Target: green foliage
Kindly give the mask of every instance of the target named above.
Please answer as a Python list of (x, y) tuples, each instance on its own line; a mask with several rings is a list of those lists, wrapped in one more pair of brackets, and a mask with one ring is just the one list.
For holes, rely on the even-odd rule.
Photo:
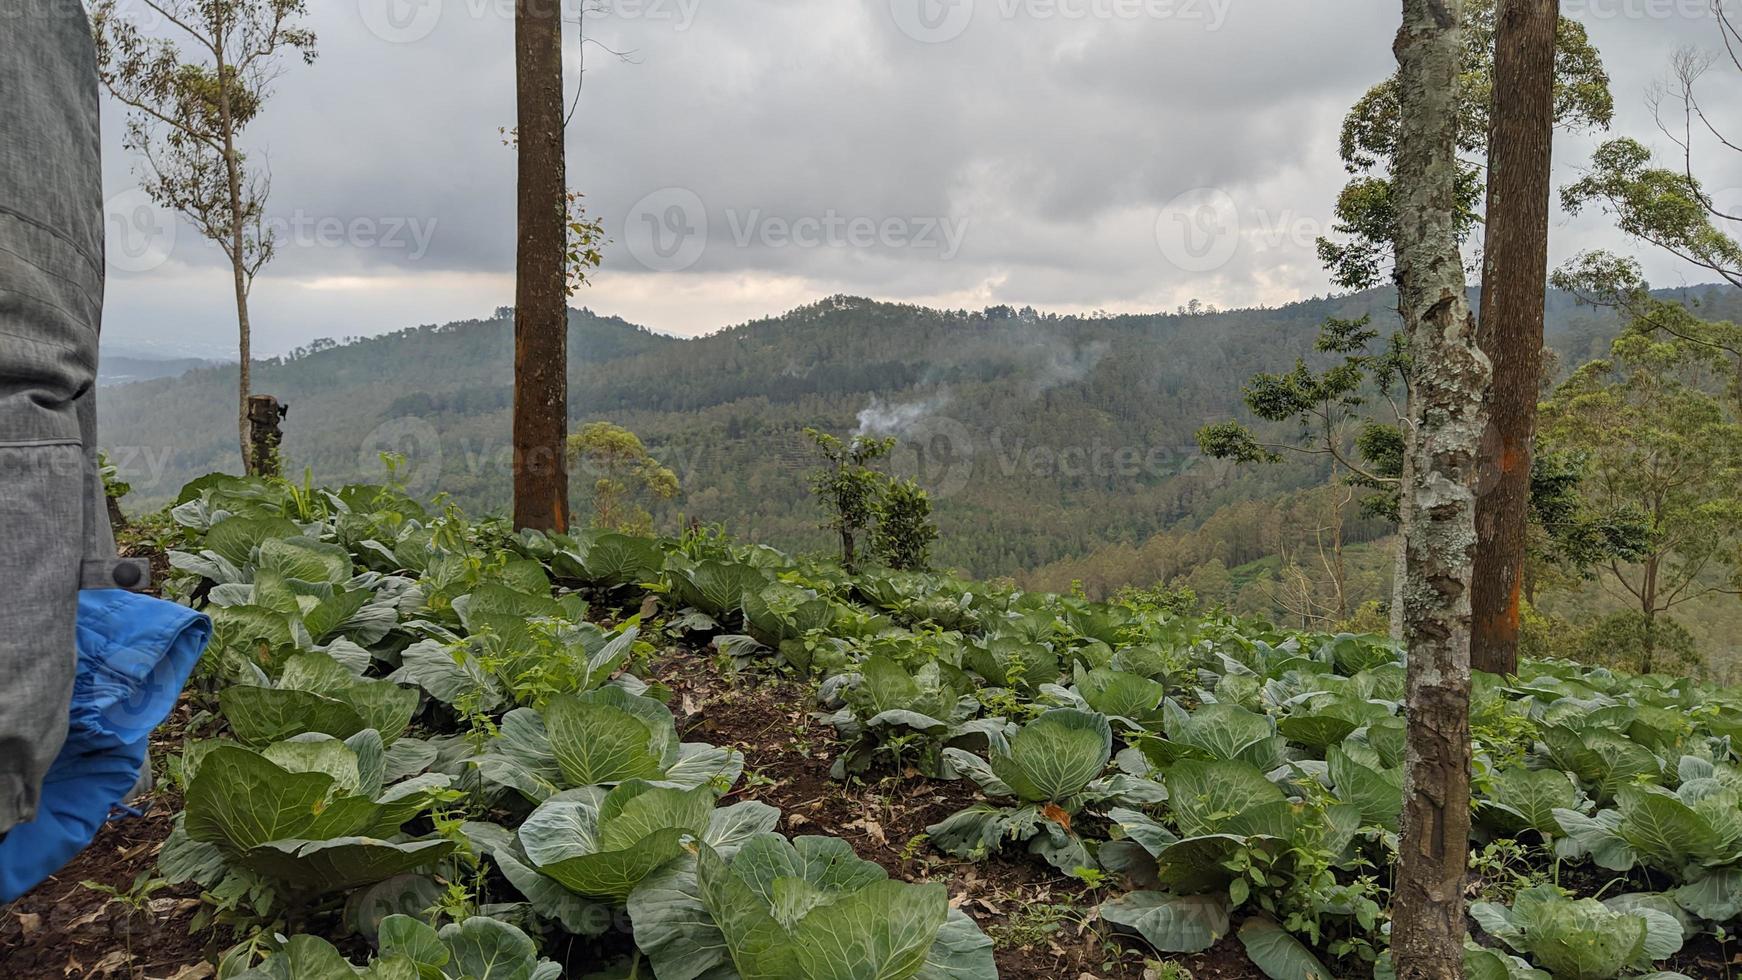
[(889, 480), (876, 503), (877, 523), (873, 537), (873, 550), (880, 563), (898, 571), (921, 571), (929, 567), (930, 549), (938, 537), (938, 530), (931, 518), (931, 504), (927, 492), (912, 480)]
[(886, 478), (871, 465), (888, 455), (896, 444), (894, 439), (853, 438), (845, 442), (827, 433), (807, 428), (805, 433), (814, 443), (823, 460), (822, 466), (811, 474), (810, 485), (813, 494), (829, 518), (821, 525), (839, 534), (842, 566), (850, 572), (856, 570), (858, 562), (858, 543), (877, 517), (878, 505)]
[(98, 457), (99, 474), (102, 480), (105, 490), (105, 496), (112, 501), (119, 501), (132, 492), (132, 486), (120, 477), (119, 470), (105, 452), (99, 452)]
[(539, 957), (536, 943), (517, 927), (492, 918), (477, 916), (436, 929), (404, 914), (387, 917), (380, 927), (380, 954), (362, 969), (351, 966), (334, 946), (316, 937), (303, 935), (290, 938), (282, 948), (251, 969), (233, 975), (233, 980), (296, 980), (355, 976), (368, 980), (559, 980), (563, 972), (558, 964)]
[(644, 877), (682, 854), (684, 839), (702, 837), (714, 813), (714, 792), (708, 785), (688, 790), (658, 788), (642, 780), (629, 780), (609, 792), (597, 804), (571, 799), (550, 800), (533, 812), (521, 827), (518, 836), (532, 865), (570, 890), (585, 896), (625, 900)]
[(1212, 424), (1198, 431), (1199, 446), (1207, 455), (1239, 462), (1281, 462), (1280, 450), (1326, 456), (1362, 486), (1378, 488), (1395, 483), (1400, 467), (1399, 443), (1395, 435), (1400, 411), (1393, 402), (1390, 420), (1380, 421), (1365, 417), (1365, 408), (1375, 399), (1385, 400), (1408, 386), (1409, 362), (1399, 334), (1374, 348), (1379, 332), (1370, 328), (1370, 316), (1352, 320), (1329, 318), (1322, 324), (1316, 344), (1318, 352), (1341, 356), (1341, 361), (1321, 371), (1312, 370), (1303, 357), (1288, 374), (1259, 373), (1251, 377), (1244, 389), (1244, 401), (1251, 414), (1263, 422), (1294, 424), (1300, 431), (1296, 443), (1264, 445), (1246, 425), (1233, 421)]
[[(844, 962), (875, 965), (891, 977), (994, 976), (989, 941), (938, 886), (893, 883), (845, 842), (774, 834), (780, 813), (757, 801), (725, 802), (768, 781), (739, 786), (745, 759), (729, 748), (682, 742), (666, 690), (636, 676), (658, 654), (643, 634), (696, 648), (715, 640), (740, 677), (801, 670), (817, 682), (817, 699), (841, 740), (794, 749), (833, 756), (842, 779), (887, 763), (893, 795), (927, 779), (963, 779), (968, 804), (889, 852), (923, 862), (927, 849), (978, 861), (995, 851), (1019, 850), (1098, 892), (1099, 919), (1167, 953), (1200, 950), (1234, 934), (1266, 976), (1383, 974), (1403, 753), (1404, 670), (1395, 644), (1374, 636), (1294, 631), (1255, 621), (1183, 611), (1171, 595), (1128, 592), (1115, 604), (911, 571), (850, 574), (707, 534), (670, 541), (610, 534), (518, 535), (452, 509), (433, 514), (390, 491), (294, 489), (277, 480), (215, 479), (190, 489), (176, 509), (187, 549), (174, 556), (181, 590), (230, 619), (216, 659), (220, 739), (191, 742), (177, 760), (187, 810), (160, 858), (164, 880), (201, 885), (210, 911), (276, 951), (267, 971), (293, 954), (332, 962), (315, 942), (264, 938), (351, 926), (380, 936), (381, 954), (366, 968), (402, 980), (395, 957), (411, 956), (386, 910), (462, 920), (498, 914), (525, 925), (537, 946), (599, 935), (627, 914), (644, 968), (662, 975), (838, 976)], [(1635, 920), (1676, 922), (1678, 938), (1734, 922), (1742, 893), (1742, 779), (1731, 746), (1742, 735), (1742, 694), (1677, 676), (1635, 676), (1561, 661), (1522, 663), (1517, 677), (1478, 677), (1472, 716), (1478, 837), (1472, 848), (1486, 898), (1514, 901), (1514, 918), (1539, 884), (1624, 878), (1637, 889), (1603, 903), (1623, 934)], [(1588, 904), (1561, 919), (1528, 920), (1506, 941), (1558, 976), (1599, 917)], [(1472, 977), (1541, 980), (1527, 962), (1495, 950), (1472, 950)], [(638, 616), (620, 617), (656, 594), (670, 615), (645, 632)], [(418, 935), (436, 969), (447, 928)], [(584, 621), (597, 608), (616, 622), (606, 629)]]
[[(965, 725), (980, 709), (971, 678), (946, 662), (930, 660), (912, 672), (888, 656), (873, 654), (859, 663), (856, 682), (837, 698), (843, 706), (826, 720), (834, 725), (844, 744), (834, 766), (835, 779), (865, 772), (882, 758), (897, 772), (910, 763), (929, 776), (942, 777), (950, 771), (940, 752), (945, 743), (966, 733)], [(853, 681), (852, 675), (842, 675), (818, 696), (826, 704), (836, 699), (831, 689)]]
[[(1389, 173), (1400, 129), (1398, 81), (1395, 75), (1365, 92), (1344, 118), (1338, 152), (1352, 176), (1337, 200), (1335, 238), (1320, 238), (1319, 256), (1339, 286), (1348, 289), (1370, 288), (1388, 280), (1397, 236)], [(1462, 158), (1457, 179), (1458, 237), (1461, 242), (1479, 222), (1485, 187), (1482, 160), (1486, 158), (1490, 110), (1493, 102), (1496, 2), (1481, 0), (1466, 5), (1456, 107), (1458, 145)], [(1614, 111), (1608, 76), (1583, 24), (1562, 16), (1556, 34), (1554, 117), (1557, 127), (1576, 131), (1608, 128)]]
[(564, 258), (566, 291), (571, 298), (583, 285), (588, 285), (591, 272), (599, 267), (603, 260), (603, 249), (609, 242), (602, 218), (587, 215), (583, 194), (572, 190), (566, 193), (563, 207), (566, 241)]
[(196, 767), (188, 764), (187, 812), (164, 850), (164, 876), (173, 882), (193, 880), (208, 888), (223, 888), (226, 878), (254, 876), (272, 883), (286, 897), (352, 889), (433, 864), (453, 850), (452, 842), (436, 839), (393, 841), (401, 827), (442, 799), (451, 781), (444, 775), (424, 775), (386, 786), (386, 754), (379, 735), (370, 729), (343, 742), (332, 738), (278, 742), (259, 751), (225, 743), (201, 747)]
[(951, 908), (943, 884), (912, 885), (890, 880), (882, 867), (856, 857), (848, 844), (831, 838), (801, 837), (789, 841), (771, 833), (751, 838), (731, 856), (704, 844), (696, 855), (650, 879), (629, 901), (637, 940), (658, 976), (695, 976), (733, 970), (737, 976), (815, 980), (853, 976), (925, 980), (991, 980), (997, 976), (990, 942), (964, 913)]
[(567, 447), (569, 463), (593, 478), (593, 528), (642, 535), (652, 534), (653, 518), (649, 512), (634, 502), (636, 494), (646, 494), (661, 500), (673, 499), (681, 490), (675, 473), (652, 458), (639, 437), (629, 430), (608, 422), (590, 422), (568, 436)]
[(1650, 972), (1653, 963), (1679, 952), (1683, 941), (1681, 925), (1671, 915), (1645, 905), (1616, 909), (1593, 899), (1568, 900), (1551, 884), (1519, 892), (1510, 908), (1492, 903), (1476, 903), (1470, 914), (1492, 935), (1548, 970), (1554, 977), (1569, 980), (1607, 980)]
[[(1712, 591), (1742, 591), (1742, 498), (1735, 492), (1742, 469), (1742, 426), (1720, 400), (1702, 388), (1699, 376), (1677, 344), (1655, 342), (1642, 334), (1629, 334), (1615, 341), (1613, 360), (1593, 361), (1574, 372), (1542, 407), (1542, 434), (1554, 447), (1579, 453), (1584, 461), (1583, 490), (1590, 511), (1629, 523), (1642, 522), (1643, 542), (1633, 563), (1607, 562), (1605, 572), (1637, 600), (1637, 609), (1648, 624), (1675, 607)], [(1659, 666), (1655, 649), (1661, 630), (1652, 628), (1637, 631), (1644, 644), (1637, 667), (1648, 672)]]
[[(1622, 231), (1720, 275), (1733, 283), (1742, 278), (1742, 247), (1722, 224), (1736, 219), (1720, 210), (1699, 180), (1680, 162), (1675, 169), (1653, 167), (1651, 150), (1635, 140), (1624, 138), (1606, 142), (1593, 154), (1589, 174), (1562, 190), (1562, 205), (1572, 214), (1595, 206), (1613, 217)], [(1615, 264), (1615, 258), (1599, 253), (1583, 256), (1575, 269), (1590, 273), (1600, 264)], [(1735, 339), (1737, 329), (1732, 325), (1722, 335)], [(1602, 276), (1613, 284), (1614, 276)]]
[(1586, 630), (1574, 658), (1585, 663), (1605, 665), (1633, 672), (1649, 673), (1655, 670), (1671, 673), (1685, 673), (1697, 670), (1702, 662), (1689, 631), (1673, 619), (1664, 616), (1648, 617), (1638, 612), (1626, 611), (1610, 614)]

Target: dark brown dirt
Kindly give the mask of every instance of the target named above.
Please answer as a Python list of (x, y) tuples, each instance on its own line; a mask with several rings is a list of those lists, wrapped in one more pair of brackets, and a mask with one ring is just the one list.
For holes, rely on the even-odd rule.
[(1681, 973), (1699, 980), (1731, 980), (1742, 975), (1742, 948), (1735, 943), (1722, 943), (1711, 935), (1700, 935), (1689, 941), (1677, 955), (1657, 965), (1658, 969)]
[[(58, 873), (10, 905), (0, 906), (0, 977), (17, 980), (204, 980), (215, 975), (207, 961), (207, 935), (193, 936), (189, 927), (200, 905), (197, 886), (153, 890), (138, 910), (82, 883), (98, 883), (128, 894), (137, 880), (155, 878), (157, 855), (171, 830), (181, 802), (172, 789), (161, 787), (138, 806), (144, 816), (123, 816), (106, 824), (90, 847)], [(160, 760), (179, 740), (190, 710), (185, 702), (154, 741), (153, 758)]]

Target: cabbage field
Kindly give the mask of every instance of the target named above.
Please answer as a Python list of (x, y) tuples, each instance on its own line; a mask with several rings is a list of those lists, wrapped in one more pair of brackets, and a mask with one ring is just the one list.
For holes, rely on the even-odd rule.
[[(276, 481), (211, 476), (187, 487), (171, 514), (169, 591), (211, 614), (217, 637), (188, 694), (194, 713), (167, 773), (183, 807), (157, 861), (166, 886), (198, 892), (196, 927), (223, 951), (220, 978), (548, 980), (552, 978), (959, 980), (999, 977), (1385, 977), (1391, 873), (1402, 794), (1404, 667), (1389, 641), (1187, 614), (1139, 593), (1107, 604), (930, 574), (843, 570), (697, 529), (679, 539), (521, 533), (371, 485), (328, 490)], [(1519, 678), (1477, 677), (1469, 976), (1489, 980), (1724, 976), (1742, 899), (1742, 694), (1672, 677), (1630, 677), (1567, 663), (1528, 663)]]

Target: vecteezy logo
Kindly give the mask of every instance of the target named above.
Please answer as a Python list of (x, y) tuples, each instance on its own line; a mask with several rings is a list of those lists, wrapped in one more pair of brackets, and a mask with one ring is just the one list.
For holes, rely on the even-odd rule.
[(655, 272), (678, 272), (693, 266), (703, 256), (708, 240), (708, 216), (702, 198), (690, 189), (672, 187), (661, 189), (644, 197), (629, 210), (621, 236), (631, 254), (644, 267)]
[(426, 420), (413, 416), (405, 416), (383, 422), (370, 432), (361, 443), (358, 459), (358, 472), (362, 474), (380, 473), (383, 465), (382, 454), (393, 454), (399, 458), (395, 463), (395, 479), (413, 499), (427, 499), (435, 489), (443, 468), (443, 449), (439, 433)]
[(412, 43), (425, 39), (435, 30), (442, 16), (443, 0), (358, 0), (359, 13), (366, 27), (372, 34), (385, 41), (398, 44)]
[(974, 0), (889, 0), (891, 15), (900, 30), (913, 40), (932, 44), (950, 41), (964, 33), (972, 21), (974, 12)]
[(890, 458), (889, 469), (895, 476), (916, 480), (934, 500), (944, 499), (960, 492), (966, 487), (973, 474), (975, 447), (971, 432), (963, 423), (953, 418), (933, 415), (920, 419), (901, 429), (895, 449)]
[(142, 273), (154, 270), (167, 261), (173, 250), (178, 226), (173, 213), (155, 203), (144, 190), (135, 188), (115, 195), (105, 202), (105, 231), (107, 264), (110, 269), (133, 273)]
[(1199, 188), (1180, 194), (1166, 204), (1158, 216), (1155, 227), (1156, 241), (1162, 253), (1175, 267), (1185, 272), (1202, 273), (1219, 269), (1233, 258), (1240, 244), (1240, 221), (1237, 205), (1229, 194), (1217, 188)]

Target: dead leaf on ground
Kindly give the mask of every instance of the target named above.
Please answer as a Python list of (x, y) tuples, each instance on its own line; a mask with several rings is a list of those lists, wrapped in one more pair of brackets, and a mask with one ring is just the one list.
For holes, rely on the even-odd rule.
[(879, 845), (887, 845), (887, 838), (883, 828), (879, 822), (867, 817), (844, 824), (844, 829), (860, 829), (864, 831), (867, 838)]
[(208, 980), (215, 975), (210, 963), (202, 962), (182, 967), (178, 972), (167, 978), (167, 980)]
[(106, 902), (96, 909), (70, 922), (66, 927), (66, 932), (75, 932), (102, 919), (107, 917), (107, 911), (110, 903)]

